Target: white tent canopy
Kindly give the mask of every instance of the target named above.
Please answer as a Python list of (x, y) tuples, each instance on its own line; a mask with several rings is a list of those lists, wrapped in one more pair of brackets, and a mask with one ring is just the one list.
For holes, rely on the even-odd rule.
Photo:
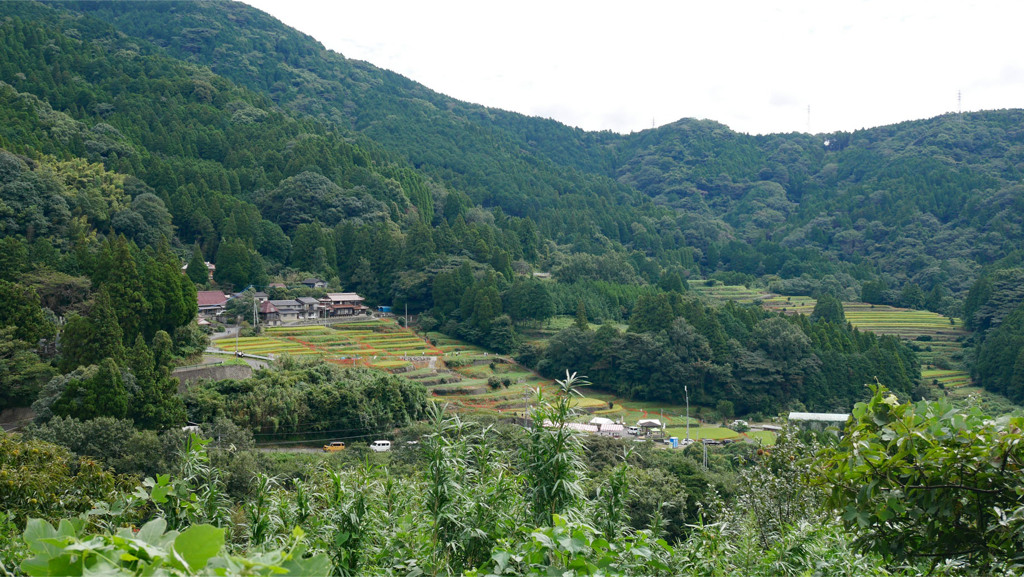
[(809, 421), (828, 422), (845, 423), (850, 416), (849, 413), (818, 413), (796, 412), (790, 412), (788, 419), (792, 421)]

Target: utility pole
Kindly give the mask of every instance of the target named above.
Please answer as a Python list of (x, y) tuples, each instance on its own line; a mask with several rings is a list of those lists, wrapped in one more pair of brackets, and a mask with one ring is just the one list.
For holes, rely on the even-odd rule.
[(686, 398), (686, 439), (689, 440), (690, 438), (689, 431), (690, 421), (689, 412), (688, 393), (688, 389), (686, 385), (684, 385), (684, 391)]

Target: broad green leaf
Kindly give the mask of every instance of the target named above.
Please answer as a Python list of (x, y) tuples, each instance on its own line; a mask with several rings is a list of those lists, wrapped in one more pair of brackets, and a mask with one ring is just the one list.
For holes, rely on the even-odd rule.
[(170, 491), (170, 487), (162, 486), (157, 486), (152, 489), (151, 498), (154, 502), (164, 504), (167, 500), (167, 495)]
[(329, 558), (323, 554), (319, 554), (305, 559), (295, 557), (281, 564), (281, 568), (286, 569), (289, 575), (329, 575), (332, 571), (332, 567)]
[(48, 559), (59, 554), (62, 548), (42, 541), (44, 539), (52, 539), (58, 536), (56, 529), (49, 523), (41, 519), (30, 518), (27, 522), (25, 530), (23, 534), (23, 539), (33, 553), (44, 555)]
[(504, 551), (494, 551), (491, 556), (496, 565), (495, 572), (499, 574), (504, 573), (505, 568), (508, 566), (508, 562), (511, 556), (510, 552)]
[(57, 535), (61, 537), (69, 537), (73, 538), (77, 537), (80, 533), (84, 524), (83, 520), (79, 519), (61, 519), (57, 528)]
[(32, 557), (21, 562), (19, 567), (23, 573), (32, 577), (52, 575), (49, 569), (49, 564), (48, 560), (37, 557)]
[(139, 539), (147, 543), (154, 545), (160, 544), (161, 537), (166, 529), (166, 521), (159, 517), (147, 523), (140, 528), (136, 536)]
[(47, 560), (37, 557), (25, 560), (21, 563), (20, 568), (24, 573), (32, 577), (36, 577), (65, 576), (69, 575), (80, 574), (79, 567), (72, 566), (70, 555), (63, 554), (54, 558)]
[(209, 559), (218, 553), (224, 544), (224, 530), (208, 525), (194, 525), (177, 536), (174, 542), (174, 551), (187, 563), (189, 570), (197, 571), (205, 566)]
[(539, 532), (533, 533), (533, 538), (538, 542), (544, 547), (548, 549), (555, 549), (555, 545), (553, 541), (549, 536)]

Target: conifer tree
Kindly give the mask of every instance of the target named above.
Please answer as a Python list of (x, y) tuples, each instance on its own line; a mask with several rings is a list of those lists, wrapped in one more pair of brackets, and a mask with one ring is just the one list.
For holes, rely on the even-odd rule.
[(586, 331), (589, 330), (589, 324), (587, 318), (586, 308), (582, 299), (578, 299), (574, 323), (575, 327), (582, 331)]
[(207, 284), (209, 279), (208, 271), (201, 250), (197, 242), (193, 248), (192, 258), (189, 262), (186, 270), (188, 278), (197, 285), (203, 285)]
[(845, 324), (846, 320), (845, 315), (841, 301), (836, 297), (828, 292), (819, 297), (812, 312), (811, 317), (811, 322), (825, 322), (839, 324)]
[(407, 267), (412, 268), (419, 268), (428, 263), (434, 256), (436, 248), (430, 228), (424, 222), (417, 220), (413, 225), (406, 238), (404, 259)]
[(56, 415), (86, 420), (104, 416), (123, 418), (128, 414), (129, 398), (121, 372), (114, 360), (107, 358), (100, 362), (97, 370), (84, 379), (71, 381), (57, 400), (52, 404), (52, 411)]
[(149, 313), (149, 305), (145, 299), (143, 283), (127, 240), (122, 234), (114, 239), (108, 239), (107, 246), (104, 251), (98, 268), (103, 270), (101, 285), (108, 295), (114, 315), (121, 330), (124, 343), (133, 343), (136, 336), (142, 331), (142, 319)]
[(62, 372), (67, 373), (80, 366), (87, 366), (98, 363), (105, 358), (111, 358), (118, 362), (124, 360), (123, 334), (118, 323), (108, 293), (102, 288), (96, 295), (94, 304), (87, 318), (72, 314), (64, 326), (60, 340), (60, 350), (61, 360), (58, 366)]
[(177, 380), (170, 375), (170, 367), (172, 342), (169, 335), (164, 331), (159, 331), (154, 338), (152, 351), (139, 336), (131, 352), (129, 363), (135, 377), (138, 391), (132, 405), (130, 415), (138, 427), (159, 430), (181, 423), (185, 418), (184, 404), (177, 394)]
[(252, 265), (250, 251), (243, 241), (239, 239), (221, 241), (216, 257), (214, 278), (217, 283), (229, 286), (236, 290), (244, 288), (250, 281)]

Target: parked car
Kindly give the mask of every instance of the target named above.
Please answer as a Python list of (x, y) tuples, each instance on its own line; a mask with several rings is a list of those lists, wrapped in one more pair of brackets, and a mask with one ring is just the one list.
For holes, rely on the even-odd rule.
[(378, 452), (385, 452), (390, 451), (391, 447), (391, 441), (385, 440), (376, 440), (371, 443), (369, 447), (371, 451)]
[(323, 452), (333, 452), (345, 450), (345, 443), (340, 441), (335, 441), (323, 446)]
[(628, 434), (635, 436), (639, 435), (640, 431), (639, 427), (635, 426), (629, 426), (627, 429)]

